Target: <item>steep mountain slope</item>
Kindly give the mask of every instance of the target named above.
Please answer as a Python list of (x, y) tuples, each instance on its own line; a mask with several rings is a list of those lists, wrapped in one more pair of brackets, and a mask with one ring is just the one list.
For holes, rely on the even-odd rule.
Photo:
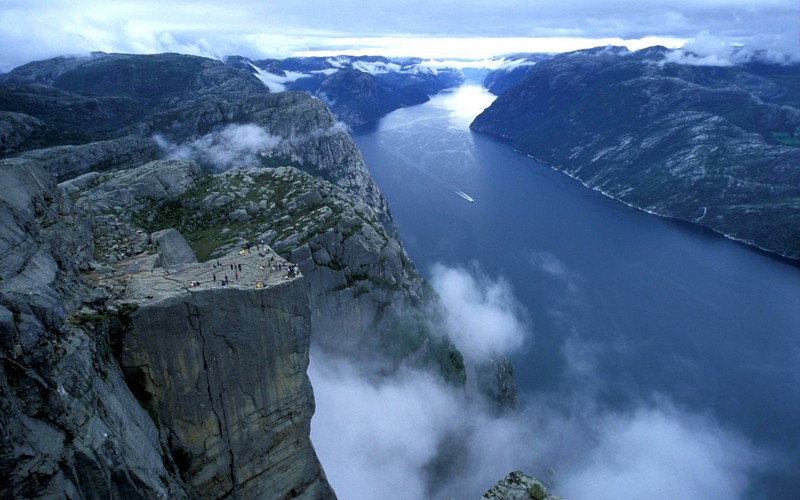
[(498, 68), (488, 72), (482, 79), (483, 84), (492, 94), (499, 95), (524, 79), (530, 69), (537, 63), (548, 59), (553, 56), (546, 54), (532, 53), (534, 54), (512, 54), (504, 56), (500, 59), (501, 63)]
[(506, 91), (472, 123), (471, 128), (511, 142), (515, 147), (579, 179), (582, 183), (631, 205), (661, 215), (691, 221), (763, 249), (796, 259), (800, 258), (800, 140), (800, 109), (786, 105), (797, 92), (797, 68), (787, 68), (781, 78), (736, 67), (704, 67), (672, 64), (670, 52), (660, 47), (632, 53), (620, 48), (605, 48), (560, 55), (534, 66), (522, 82)]
[[(270, 93), (254, 76), (214, 61), (178, 55), (136, 56), (99, 54), (86, 59), (59, 59), (31, 64), (5, 75), (0, 91), (6, 153), (0, 164), (3, 177), (0, 276), (2, 440), (0, 492), (4, 495), (33, 496), (62, 491), (79, 498), (113, 495), (141, 498), (201, 497), (333, 498), (308, 436), (314, 402), (305, 372), (310, 341), (337, 355), (368, 362), (378, 376), (409, 364), (432, 372), (456, 387), (466, 386), (464, 360), (440, 329), (438, 299), (418, 275), (400, 243), (387, 206), (347, 132), (319, 100), (301, 92)], [(502, 362), (477, 371), (484, 380), (478, 384), (501, 405), (515, 406), (516, 397), (508, 366)]]
[(167, 453), (156, 426), (128, 389), (121, 371), (112, 358), (109, 331), (117, 320), (116, 311), (104, 308), (105, 292), (87, 282), (80, 273), (90, 265), (94, 249), (91, 226), (44, 170), (31, 162), (7, 160), (0, 165), (1, 180), (0, 217), (3, 221), (0, 237), (0, 395), (0, 492), (8, 498), (72, 497), (77, 498), (119, 497), (154, 498), (186, 498), (186, 490)]

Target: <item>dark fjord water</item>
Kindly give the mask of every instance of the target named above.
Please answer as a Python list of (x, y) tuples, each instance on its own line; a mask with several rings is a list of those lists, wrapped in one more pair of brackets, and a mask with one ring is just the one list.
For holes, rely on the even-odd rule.
[(375, 130), (355, 137), (371, 172), (388, 200), (408, 252), (424, 276), (435, 263), (470, 267), (476, 262), (486, 275), (505, 278), (528, 313), (533, 338), (525, 352), (512, 356), (523, 406), (543, 395), (577, 391), (576, 384), (592, 384), (598, 405), (617, 411), (660, 397), (687, 411), (706, 416), (782, 460), (774, 461), (752, 479), (758, 497), (795, 498), (800, 494), (800, 267), (691, 226), (646, 214), (591, 191), (578, 182), (495, 141), (467, 130), (471, 120), (493, 97), (475, 85), (434, 97), (429, 103), (396, 111), (382, 120)]

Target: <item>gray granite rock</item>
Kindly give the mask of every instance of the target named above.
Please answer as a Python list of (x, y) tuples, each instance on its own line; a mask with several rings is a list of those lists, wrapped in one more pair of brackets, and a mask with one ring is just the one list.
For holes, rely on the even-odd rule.
[(520, 471), (516, 471), (510, 473), (490, 488), (487, 492), (483, 494), (482, 499), (487, 500), (556, 500), (559, 498), (550, 494), (542, 483)]
[(0, 469), (2, 473), (1, 496), (12, 498), (98, 498), (103, 497), (186, 498), (181, 480), (162, 455), (162, 442), (154, 423), (132, 395), (113, 356), (107, 336), (115, 315), (107, 311), (80, 307), (103, 299), (81, 276), (81, 270), (87, 268), (93, 247), (89, 221), (79, 215), (49, 174), (28, 160), (3, 162), (0, 168), (3, 190), (0, 199), (0, 216), (4, 221), (0, 235), (4, 250), (0, 255), (0, 389)]
[[(236, 262), (237, 280), (231, 271), (228, 287), (208, 279), (214, 268), (207, 263), (179, 266), (155, 274), (147, 272), (131, 275), (125, 302), (136, 306), (129, 330), (123, 338), (122, 366), (139, 381), (167, 431), (173, 456), (180, 457), (182, 471), (193, 494), (200, 498), (238, 497), (243, 498), (329, 498), (333, 496), (310, 442), (310, 423), (314, 408), (313, 393), (306, 373), (311, 328), (308, 304), (301, 278), (269, 280), (270, 272), (258, 268), (266, 260), (255, 253), (235, 254), (220, 259), (221, 270)], [(252, 282), (256, 274), (266, 278), (263, 287)], [(195, 280), (202, 284), (191, 286)]]
[(179, 264), (188, 264), (197, 262), (197, 258), (189, 245), (180, 233), (174, 227), (153, 233), (151, 237), (155, 243), (160, 261), (160, 265), (164, 267), (173, 266)]

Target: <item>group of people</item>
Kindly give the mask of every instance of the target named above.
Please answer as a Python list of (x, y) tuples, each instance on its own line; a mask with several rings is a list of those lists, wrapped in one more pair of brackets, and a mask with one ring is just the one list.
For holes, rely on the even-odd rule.
[[(275, 256), (270, 256), (267, 263), (270, 267), (270, 274), (286, 270), (286, 274), (283, 279), (288, 279), (299, 274), (298, 265), (285, 262), (275, 262)], [(242, 272), (242, 263), (230, 263), (229, 266), (234, 275), (234, 280), (238, 281), (240, 272)], [(226, 272), (222, 280), (218, 281), (224, 288), (230, 284), (230, 275)], [(267, 278), (262, 281), (256, 281), (256, 288), (264, 288)], [(245, 253), (249, 253), (250, 249), (249, 246), (239, 251), (240, 255), (244, 255)], [(260, 257), (266, 257), (265, 253), (261, 251), (260, 245), (256, 245)], [(221, 261), (217, 260), (213, 266), (216, 269), (222, 267)], [(217, 283), (217, 275), (215, 271), (212, 275), (212, 281)], [(189, 286), (193, 287), (201, 285), (196, 281), (192, 281)], [(259, 264), (259, 270), (266, 271), (265, 264)]]

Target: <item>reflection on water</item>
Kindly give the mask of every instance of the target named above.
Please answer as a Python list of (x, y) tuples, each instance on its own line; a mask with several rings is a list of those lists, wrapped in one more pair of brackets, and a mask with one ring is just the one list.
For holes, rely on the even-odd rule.
[(507, 278), (532, 319), (530, 349), (514, 357), (517, 382), (528, 405), (568, 392), (589, 392), (592, 404), (617, 411), (633, 410), (645, 402), (668, 400), (672, 405), (707, 417), (746, 436), (758, 446), (781, 450), (787, 455), (786, 470), (774, 469), (760, 478), (755, 490), (782, 499), (800, 490), (800, 426), (800, 268), (699, 229), (639, 212), (587, 189), (575, 181), (502, 145), (467, 130), (472, 118), (492, 102), (493, 96), (476, 86), (469, 86), (439, 95), (426, 104), (398, 110), (385, 118), (371, 133), (355, 137), (371, 171), (388, 200), (410, 255), (425, 276), (437, 261), (456, 266), (478, 262), (486, 273)]
[(435, 107), (447, 111), (452, 126), (465, 131), (474, 118), (494, 101), (496, 97), (478, 85), (465, 85), (454, 91), (445, 92), (435, 97), (430, 104)]

